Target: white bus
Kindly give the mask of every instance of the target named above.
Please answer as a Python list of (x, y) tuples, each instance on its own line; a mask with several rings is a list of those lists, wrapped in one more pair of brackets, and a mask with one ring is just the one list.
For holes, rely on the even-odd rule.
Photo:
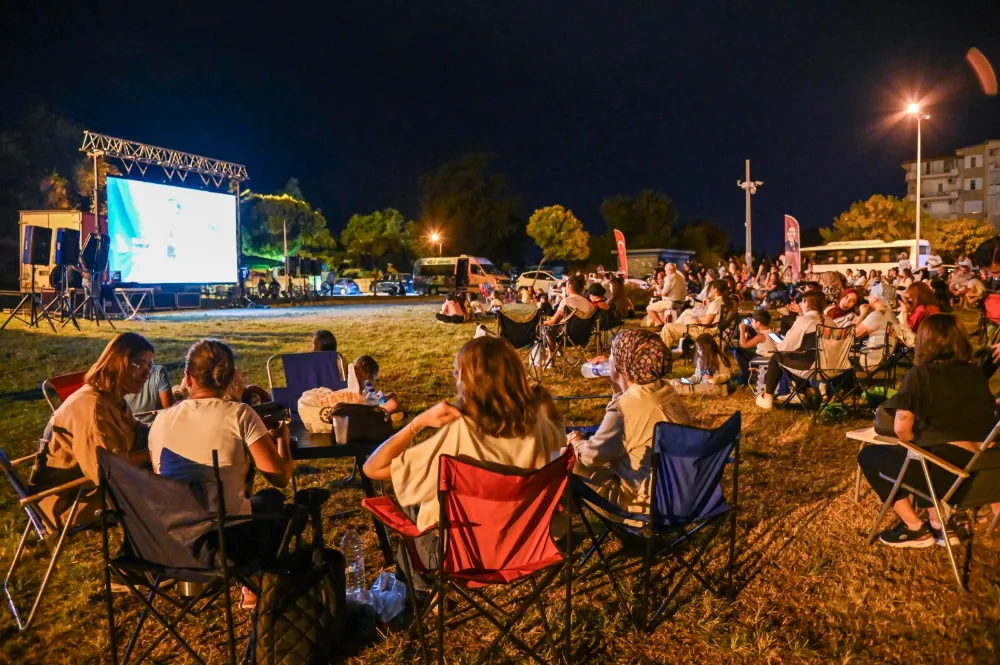
[(919, 257), (916, 252), (916, 239), (889, 242), (865, 240), (831, 242), (825, 245), (801, 248), (801, 258), (803, 269), (810, 264), (814, 272), (857, 270), (862, 269), (868, 271), (874, 269), (884, 271), (898, 266), (900, 252), (906, 252), (914, 272), (925, 266), (931, 248), (927, 240), (921, 240)]

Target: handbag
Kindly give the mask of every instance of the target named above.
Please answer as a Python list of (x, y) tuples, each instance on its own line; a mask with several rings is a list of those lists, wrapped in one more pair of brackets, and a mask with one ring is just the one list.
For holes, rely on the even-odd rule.
[(331, 423), (334, 416), (346, 416), (348, 420), (348, 442), (383, 442), (394, 434), (394, 430), (391, 418), (384, 408), (372, 405), (340, 403), (330, 409), (324, 409), (321, 416), (325, 422)]
[(897, 395), (893, 395), (880, 404), (875, 411), (874, 428), (876, 434), (895, 438), (894, 420), (897, 407)]
[(257, 665), (324, 665), (336, 661), (343, 650), (345, 632), (346, 598), (345, 559), (339, 551), (324, 547), (320, 508), (319, 504), (309, 507), (313, 541), (310, 548), (297, 547), (294, 552), (281, 558), (262, 577), (254, 637), (256, 661)]

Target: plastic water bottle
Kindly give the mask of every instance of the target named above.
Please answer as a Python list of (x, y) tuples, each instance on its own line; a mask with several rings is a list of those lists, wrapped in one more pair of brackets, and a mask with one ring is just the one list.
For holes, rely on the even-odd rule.
[(370, 380), (365, 380), (365, 396), (366, 404), (370, 406), (379, 406), (379, 398), (374, 389), (372, 384)]
[(590, 379), (610, 376), (609, 361), (602, 361), (604, 362), (594, 363), (587, 362), (582, 365), (581, 370), (583, 377)]
[(345, 558), (346, 598), (362, 604), (368, 603), (365, 585), (365, 567), (363, 545), (363, 541), (357, 532), (350, 528), (346, 532), (341, 542), (341, 549)]

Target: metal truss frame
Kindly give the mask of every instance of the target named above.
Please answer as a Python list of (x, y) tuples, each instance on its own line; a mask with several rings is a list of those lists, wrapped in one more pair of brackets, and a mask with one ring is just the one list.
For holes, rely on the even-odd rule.
[(185, 181), (188, 174), (195, 173), (199, 175), (206, 186), (210, 181), (218, 188), (227, 180), (239, 183), (249, 179), (246, 168), (244, 165), (109, 136), (85, 130), (81, 151), (88, 154), (120, 159), (128, 174), (134, 166), (143, 176), (150, 165), (161, 167), (170, 181), (176, 174), (181, 182)]

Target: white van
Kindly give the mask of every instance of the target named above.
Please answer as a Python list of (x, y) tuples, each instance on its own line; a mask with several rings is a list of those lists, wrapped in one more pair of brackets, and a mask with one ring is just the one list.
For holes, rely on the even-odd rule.
[(413, 288), (416, 293), (426, 295), (434, 295), (453, 292), (478, 291), (481, 285), (489, 283), (498, 293), (506, 293), (511, 284), (509, 276), (503, 274), (487, 258), (464, 255), (456, 257), (434, 257), (419, 259), (415, 262), (413, 272)]

